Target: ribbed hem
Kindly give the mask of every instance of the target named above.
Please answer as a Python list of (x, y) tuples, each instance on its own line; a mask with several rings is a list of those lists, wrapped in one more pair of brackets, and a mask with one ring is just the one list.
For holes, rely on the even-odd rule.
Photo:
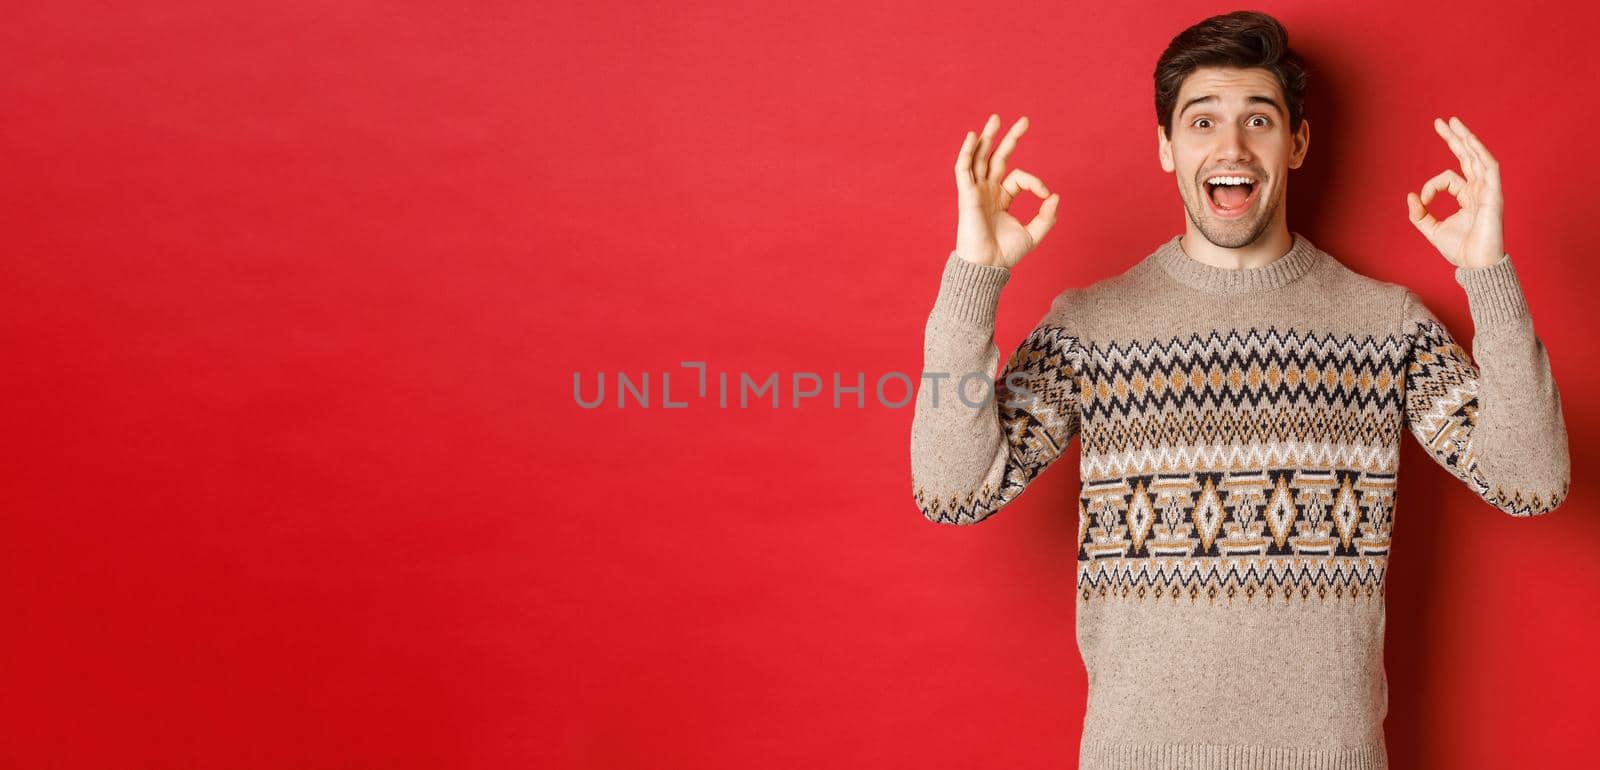
[(1385, 749), (1381, 743), (1341, 749), (1334, 749), (1246, 745), (1196, 744), (1118, 744), (1085, 740), (1081, 746), (1079, 770), (1387, 770), (1388, 764)]
[(1520, 319), (1529, 315), (1526, 301), (1513, 265), (1507, 254), (1494, 264), (1478, 268), (1456, 267), (1455, 279), (1467, 292), (1470, 312), (1475, 328), (1481, 328), (1510, 320)]
[(991, 327), (995, 321), (1000, 293), (1010, 276), (1010, 270), (1004, 267), (980, 265), (961, 258), (953, 249), (944, 268), (938, 296), (934, 304), (933, 315)]
[(1194, 289), (1215, 295), (1237, 295), (1270, 290), (1284, 286), (1307, 274), (1319, 261), (1323, 254), (1302, 234), (1292, 232), (1292, 246), (1286, 253), (1269, 264), (1252, 268), (1227, 268), (1215, 266), (1193, 258), (1184, 251), (1181, 244), (1181, 234), (1164, 243), (1150, 256), (1175, 280)]

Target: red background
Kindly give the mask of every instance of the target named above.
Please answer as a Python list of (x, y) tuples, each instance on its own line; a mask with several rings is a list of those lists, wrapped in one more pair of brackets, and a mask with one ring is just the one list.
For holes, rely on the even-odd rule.
[[(5, 612), (0, 759), (6, 767), (1066, 767), (1075, 761), (1086, 688), (1073, 630), (1075, 449), (1000, 516), (972, 529), (932, 526), (912, 504), (907, 453), (910, 409), (882, 406), (869, 387), (884, 372), (920, 372), (922, 327), (955, 232), (953, 154), (990, 111), (1034, 123), (1013, 161), (1064, 193), (1062, 223), (1016, 272), (1002, 300), (997, 341), (1010, 351), (1061, 288), (1118, 273), (1184, 227), (1178, 194), (1156, 160), (1150, 71), (1170, 36), (1224, 6), (824, 3), (788, 10), (748, 4), (53, 3), (14, 8), (0, 34), (4, 91), (0, 310)], [(1574, 496), (1551, 516), (1517, 521), (1482, 504), (1407, 440), (1389, 592), (1390, 754), (1396, 768), (1580, 767), (1592, 761), (1600, 526), (1591, 489), (1597, 422), (1593, 285), (1595, 192), (1595, 7), (1474, 3), (1415, 9), (1371, 3), (1268, 6), (1314, 66), (1309, 164), (1291, 177), (1290, 226), (1360, 272), (1413, 286), (1462, 339), (1471, 338), (1465, 298), (1444, 261), (1407, 222), (1404, 194), (1455, 162), (1430, 120), (1459, 114), (1503, 163), (1508, 241), (1563, 394), (1574, 459)], [(675, 408), (578, 408), (571, 378), (605, 372), (673, 376)], [(684, 361), (783, 380), (784, 406), (724, 410), (690, 395)], [(868, 407), (831, 409), (830, 393), (790, 408), (788, 377), (866, 373)]]

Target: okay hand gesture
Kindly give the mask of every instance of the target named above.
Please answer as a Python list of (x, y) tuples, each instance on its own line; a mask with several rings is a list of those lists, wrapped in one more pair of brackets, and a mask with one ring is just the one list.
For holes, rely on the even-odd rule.
[[(999, 114), (991, 114), (980, 134), (968, 132), (958, 154), (954, 168), (958, 195), (958, 218), (956, 252), (959, 257), (978, 264), (1011, 268), (1025, 255), (1034, 249), (1056, 222), (1060, 195), (1051, 192), (1039, 178), (1019, 168), (1007, 171), (1007, 162), (1029, 124), (1025, 116), (1015, 122), (991, 157), (990, 151), (1000, 124)], [(1036, 215), (1024, 226), (1007, 210), (1023, 189), (1044, 200)]]
[[(1427, 181), (1419, 194), (1409, 191), (1407, 197), (1410, 220), (1452, 265), (1469, 268), (1486, 267), (1498, 262), (1505, 253), (1503, 241), (1503, 196), (1497, 162), (1475, 135), (1455, 116), (1448, 123), (1436, 117), (1434, 127), (1460, 161), (1465, 178), (1449, 168)], [(1460, 209), (1442, 221), (1435, 219), (1426, 208), (1440, 189), (1446, 190), (1457, 199)]]

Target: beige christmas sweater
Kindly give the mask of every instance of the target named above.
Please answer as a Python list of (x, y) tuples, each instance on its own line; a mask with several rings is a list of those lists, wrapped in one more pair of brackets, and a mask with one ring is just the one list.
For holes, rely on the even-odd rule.
[(1061, 292), (999, 372), (994, 327), (999, 296), (1011, 272), (949, 256), (926, 327), (924, 376), (918, 388), (910, 444), (915, 502), (931, 522), (965, 526), (985, 521), (1017, 497), (1079, 437), (1076, 636), (1089, 681), (1079, 761), (1082, 769), (1271, 768), (1365, 770), (1387, 767), (1383, 727), (1388, 695), (1383, 661), (1385, 574), (1396, 512), (1401, 439), (1409, 432), (1435, 461), (1494, 509), (1519, 518), (1550, 512), (1567, 497), (1571, 465), (1559, 394), (1509, 255), (1487, 268), (1456, 268), (1475, 329), (1470, 356), (1412, 290), (1360, 275), (1294, 232), (1292, 249), (1265, 267), (1227, 270), (1191, 259), (1175, 236), (1120, 275)]

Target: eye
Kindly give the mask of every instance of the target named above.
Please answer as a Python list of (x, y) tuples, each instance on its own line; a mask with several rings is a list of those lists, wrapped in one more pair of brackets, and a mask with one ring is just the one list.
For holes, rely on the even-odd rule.
[(1251, 120), (1259, 119), (1263, 121), (1263, 125), (1271, 125), (1271, 120), (1265, 116), (1259, 115), (1258, 116), (1254, 116)]
[(1196, 125), (1202, 122), (1206, 122), (1209, 123), (1210, 118), (1200, 118), (1195, 121), (1192, 125)]

